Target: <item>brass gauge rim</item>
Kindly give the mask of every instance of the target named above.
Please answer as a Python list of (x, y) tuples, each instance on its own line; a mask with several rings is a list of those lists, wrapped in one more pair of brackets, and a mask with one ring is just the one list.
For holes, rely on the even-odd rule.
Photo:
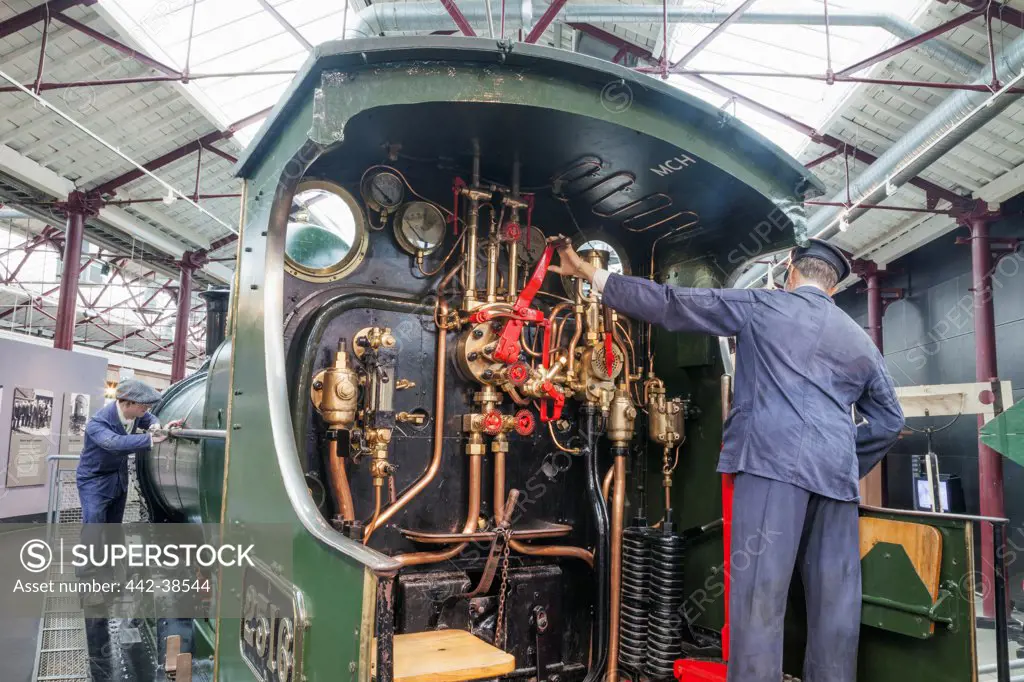
[(443, 227), (439, 242), (428, 248), (421, 248), (412, 243), (404, 233), (403, 226), (405, 214), (410, 208), (421, 206), (434, 213), (442, 225), (446, 225), (444, 215), (438, 207), (429, 201), (411, 201), (403, 204), (397, 209), (393, 222), (393, 232), (399, 246), (405, 251), (413, 255), (421, 254), (425, 256), (431, 254), (441, 247), (444, 242), (445, 233)]
[[(392, 171), (383, 169), (366, 175), (360, 184), (360, 195), (368, 207), (372, 210), (378, 213), (389, 213), (395, 211), (401, 206), (405, 196), (405, 184), (401, 177), (396, 173)], [(373, 199), (370, 189), (373, 181), (377, 177), (386, 175), (394, 179), (402, 189), (402, 194), (393, 206), (384, 206)]]
[(295, 260), (285, 251), (284, 266), (287, 273), (299, 279), (313, 283), (333, 282), (348, 276), (363, 262), (368, 249), (369, 242), (364, 212), (355, 197), (344, 187), (328, 180), (320, 179), (305, 179), (298, 184), (293, 196), (309, 190), (321, 190), (335, 195), (342, 199), (351, 211), (355, 225), (355, 240), (348, 252), (341, 260), (329, 266), (316, 268), (301, 264)]

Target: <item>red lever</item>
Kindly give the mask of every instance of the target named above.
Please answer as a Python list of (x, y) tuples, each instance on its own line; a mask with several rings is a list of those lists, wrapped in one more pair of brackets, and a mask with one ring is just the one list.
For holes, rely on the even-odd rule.
[(550, 416), (548, 414), (547, 404), (543, 399), (539, 405), (540, 421), (545, 422), (554, 421), (560, 419), (565, 401), (565, 397), (563, 393), (556, 388), (553, 383), (549, 381), (545, 381), (541, 386), (541, 390), (552, 400), (552, 408)]
[(612, 339), (612, 333), (609, 331), (605, 333), (604, 345), (605, 351), (605, 367), (608, 376), (611, 380), (614, 367), (614, 359)]
[[(519, 340), (525, 322), (540, 322), (545, 319), (542, 312), (530, 308), (534, 298), (541, 287), (556, 248), (556, 244), (552, 243), (547, 245), (539, 261), (525, 287), (521, 290), (513, 307), (512, 313), (501, 332), (493, 356), (497, 360), (506, 364), (512, 364), (518, 360), (521, 350)], [(482, 316), (488, 311), (480, 311)]]

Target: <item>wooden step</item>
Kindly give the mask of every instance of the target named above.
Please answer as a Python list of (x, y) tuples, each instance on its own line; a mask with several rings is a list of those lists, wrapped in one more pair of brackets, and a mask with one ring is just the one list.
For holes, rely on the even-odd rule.
[(491, 645), (468, 632), (460, 630), (442, 630), (436, 631), (394, 635), (394, 682), (457, 682), (498, 677), (511, 672), (515, 669), (515, 661), (513, 656)]

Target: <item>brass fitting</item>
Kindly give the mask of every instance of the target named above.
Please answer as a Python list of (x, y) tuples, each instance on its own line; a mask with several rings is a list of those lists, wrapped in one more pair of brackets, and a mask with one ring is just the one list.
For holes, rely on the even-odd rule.
[(659, 379), (655, 379), (648, 382), (646, 386), (649, 418), (649, 436), (652, 441), (661, 445), (668, 449), (675, 447), (683, 439), (684, 402), (681, 398), (667, 399), (664, 383)]
[(423, 425), (426, 421), (426, 416), (421, 413), (414, 413), (403, 411), (396, 414), (396, 421), (403, 423), (411, 423), (415, 425)]
[(620, 387), (615, 392), (610, 404), (607, 431), (607, 435), (613, 446), (625, 447), (632, 438), (637, 413), (631, 399), (624, 389)]
[(393, 348), (397, 343), (390, 328), (372, 327), (361, 329), (355, 336), (355, 352), (358, 357), (362, 357), (366, 349)]
[(331, 429), (342, 430), (350, 430), (354, 427), (356, 419), (359, 378), (355, 370), (348, 366), (349, 358), (344, 339), (340, 341), (333, 366), (323, 370), (314, 375), (311, 387), (311, 399), (314, 406)]
[(410, 380), (406, 379), (401, 379), (396, 382), (395, 386), (395, 390), (405, 390), (416, 387), (416, 383)]
[(471, 456), (476, 455), (483, 456), (486, 452), (486, 446), (482, 434), (478, 432), (470, 433), (466, 446), (466, 454)]
[(379, 487), (384, 485), (384, 481), (394, 472), (394, 466), (388, 460), (388, 445), (391, 439), (391, 429), (386, 428), (367, 429), (366, 436), (366, 441), (371, 453), (371, 458), (370, 472), (375, 486)]

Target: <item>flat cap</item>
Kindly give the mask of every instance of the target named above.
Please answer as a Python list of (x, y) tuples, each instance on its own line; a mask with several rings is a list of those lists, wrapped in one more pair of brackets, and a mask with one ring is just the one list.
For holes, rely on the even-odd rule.
[(825, 241), (811, 238), (806, 245), (796, 247), (792, 253), (792, 260), (795, 261), (801, 258), (816, 258), (829, 264), (837, 273), (839, 283), (844, 280), (851, 274), (851, 267), (850, 263), (842, 251), (837, 247)]
[(149, 405), (154, 404), (160, 401), (162, 395), (158, 391), (142, 381), (135, 379), (125, 379), (118, 384), (115, 395), (117, 399), (130, 401), (136, 403)]

